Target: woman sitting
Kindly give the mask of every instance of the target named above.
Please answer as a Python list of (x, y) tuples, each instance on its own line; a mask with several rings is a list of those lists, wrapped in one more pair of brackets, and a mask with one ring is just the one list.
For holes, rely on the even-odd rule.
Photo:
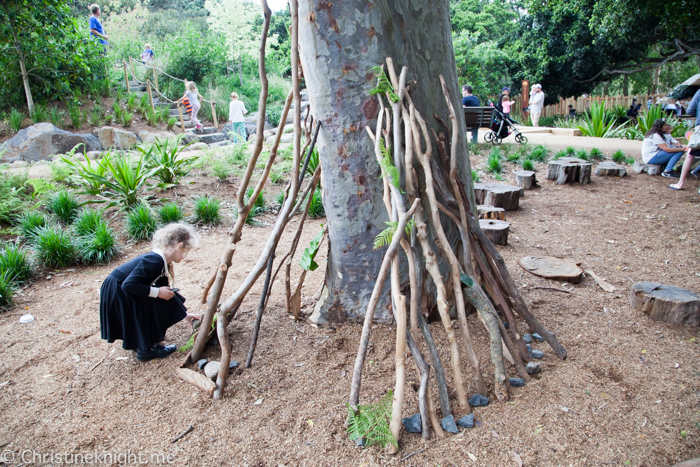
[[(687, 150), (686, 159), (682, 167), (679, 181), (677, 183), (669, 185), (669, 188), (676, 190), (681, 190), (688, 173), (691, 173), (696, 178), (700, 177), (700, 166), (691, 172), (690, 170), (695, 158), (700, 159), (700, 148), (692, 149), (688, 146)], [(693, 131), (688, 131), (686, 134), (686, 139), (690, 140)], [(695, 128), (695, 132), (700, 133), (700, 126)], [(698, 190), (699, 194), (700, 190)]]
[(642, 146), (642, 159), (645, 164), (660, 165), (667, 165), (661, 175), (665, 177), (678, 177), (678, 175), (672, 173), (673, 168), (683, 155), (685, 148), (676, 140), (670, 134), (673, 128), (662, 119), (657, 119), (647, 133)]

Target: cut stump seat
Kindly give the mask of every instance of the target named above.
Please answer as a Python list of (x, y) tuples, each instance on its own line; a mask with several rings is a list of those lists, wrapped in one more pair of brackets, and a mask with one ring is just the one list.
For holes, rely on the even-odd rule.
[(510, 224), (507, 222), (499, 220), (487, 219), (480, 219), (479, 222), (481, 229), (491, 241), (494, 245), (507, 245)]
[(575, 183), (586, 184), (590, 183), (592, 167), (591, 163), (582, 159), (571, 157), (563, 157), (559, 159), (548, 162), (548, 170), (546, 178), (551, 180), (555, 180), (556, 184)]
[(661, 174), (663, 167), (660, 165), (650, 164), (646, 164), (642, 162), (635, 161), (633, 168), (634, 173), (647, 173), (650, 175), (657, 175)]
[(630, 304), (635, 310), (644, 312), (652, 319), (666, 322), (671, 324), (682, 325), (700, 326), (700, 296), (693, 292), (679, 287), (651, 282), (640, 282), (633, 284), (630, 295)]
[(497, 183), (474, 183), (474, 190), (476, 201), (478, 205), (488, 205), (502, 208), (506, 211), (516, 211), (519, 207), (519, 201), (521, 194), (521, 187)]
[(536, 174), (534, 171), (520, 170), (515, 172), (515, 177), (517, 185), (525, 190), (529, 190), (534, 188), (538, 186), (538, 182), (536, 178)]
[(576, 265), (573, 261), (549, 256), (528, 256), (521, 259), (519, 263), (521, 267), (530, 273), (537, 276), (549, 279), (565, 281), (572, 283), (579, 283), (583, 274), (583, 270)]
[(616, 163), (611, 161), (606, 161), (601, 163), (596, 167), (595, 176), (612, 176), (619, 177), (626, 176), (627, 172), (625, 166)]
[(479, 219), (488, 219), (505, 221), (505, 210), (502, 208), (486, 205), (477, 205), (477, 210)]

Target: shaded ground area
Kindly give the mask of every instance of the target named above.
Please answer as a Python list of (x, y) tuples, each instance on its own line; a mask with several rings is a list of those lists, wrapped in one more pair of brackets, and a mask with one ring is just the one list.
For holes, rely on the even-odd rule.
[[(98, 304), (100, 282), (114, 266), (79, 267), (50, 274), (46, 271), (18, 297), (16, 306), (0, 316), (0, 401), (4, 422), (0, 428), (0, 447), (18, 455), (27, 448), (40, 453), (139, 452), (147, 461), (151, 455), (169, 455), (173, 466), (383, 465), (446, 466), (456, 465), (515, 466), (512, 453), (518, 453), (526, 466), (628, 465), (664, 466), (700, 455), (700, 329), (655, 323), (628, 306), (628, 291), (634, 281), (654, 280), (700, 291), (700, 209), (699, 182), (693, 178), (681, 193), (667, 189), (668, 179), (635, 174), (621, 179), (595, 177), (589, 186), (556, 186), (541, 179), (543, 187), (526, 193), (518, 212), (506, 214), (512, 228), (509, 246), (499, 247), (529, 306), (570, 352), (566, 361), (559, 361), (545, 344), (533, 344), (545, 352), (541, 377), (522, 388), (511, 389), (511, 402), (473, 409), (479, 426), (456, 435), (424, 442), (419, 435), (402, 433), (400, 455), (390, 458), (375, 447), (362, 450), (347, 439), (344, 423), (351, 374), (361, 329), (353, 323), (319, 327), (291, 321), (284, 310), (282, 281), (276, 284), (263, 325), (253, 368), (230, 377), (224, 401), (215, 402), (174, 375), (182, 356), (142, 364), (136, 361), (134, 354), (100, 340)], [(225, 226), (204, 232), (202, 245), (177, 268), (178, 283), (192, 312), (200, 312), (200, 284), (214, 268), (227, 237)], [(376, 325), (373, 330), (369, 359), (364, 375), (361, 403), (375, 402), (394, 386), (394, 327)], [(523, 256), (542, 253), (572, 258), (616, 286), (612, 295), (601, 290), (589, 277), (574, 286), (540, 279), (522, 270), (516, 262)], [(230, 296), (257, 258), (271, 227), (246, 228), (223, 296)], [(230, 329), (236, 361), (245, 360), (261, 285), (255, 286)], [(492, 375), (485, 329), (473, 315), (468, 320), (486, 375)], [(404, 417), (417, 412), (418, 374), (409, 357)], [(232, 200), (235, 184), (216, 185), (199, 176), (194, 184), (177, 190), (183, 197), (190, 191), (213, 190), (221, 197)], [(310, 303), (324, 277), (321, 268), (307, 277), (302, 302)], [(189, 336), (186, 323), (180, 323), (168, 332), (167, 341), (182, 345)], [(431, 324), (445, 363), (450, 354), (439, 323)], [(316, 220), (305, 231), (300, 245), (306, 245), (318, 230)], [(18, 325), (19, 316), (29, 311), (38, 319), (29, 325)], [(176, 443), (170, 441), (191, 424), (194, 431)], [(125, 251), (129, 257), (147, 250), (146, 244)], [(284, 251), (293, 236), (289, 231), (277, 251)], [(218, 359), (218, 347), (208, 347), (205, 355)], [(475, 389), (464, 358), (470, 396)], [(475, 168), (485, 165), (484, 157), (473, 157)], [(566, 288), (570, 294), (536, 287)], [(506, 164), (508, 180), (517, 166)], [(403, 463), (402, 456), (424, 449)], [(453, 408), (458, 416), (455, 392), (451, 393)], [(540, 179), (544, 178), (544, 165), (538, 165)], [(326, 264), (323, 247), (318, 264)], [(293, 283), (301, 272), (295, 265)]]

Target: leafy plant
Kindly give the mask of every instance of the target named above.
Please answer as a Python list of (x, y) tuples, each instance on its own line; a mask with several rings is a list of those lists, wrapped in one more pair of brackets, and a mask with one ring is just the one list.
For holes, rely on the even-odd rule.
[(88, 117), (88, 121), (89, 125), (94, 127), (101, 126), (103, 122), (104, 118), (104, 113), (103, 109), (99, 106), (95, 105), (92, 109)]
[(30, 117), (33, 123), (35, 124), (47, 121), (49, 119), (49, 115), (46, 107), (40, 104), (35, 104), (31, 112), (30, 113)]
[(267, 116), (269, 121), (271, 125), (275, 126), (275, 127), (279, 125), (279, 121), (280, 121), (283, 109), (281, 105), (272, 105), (267, 108)]
[(204, 195), (195, 199), (194, 204), (194, 213), (196, 222), (200, 222), (206, 225), (215, 225), (220, 224), (223, 220), (220, 213), (221, 200), (208, 195)]
[(109, 175), (107, 170), (104, 165), (111, 157), (111, 149), (102, 154), (101, 161), (91, 160), (87, 158), (83, 161), (77, 159), (74, 155), (75, 148), (65, 156), (61, 156), (62, 161), (66, 164), (70, 172), (67, 177), (70, 181), (72, 185), (82, 186), (81, 194), (97, 195), (102, 191), (103, 185), (101, 179)]
[(604, 160), (605, 158), (601, 150), (597, 148), (592, 148), (589, 153), (589, 156), (591, 160)]
[(313, 260), (318, 252), (319, 248), (325, 232), (323, 225), (321, 225), (321, 231), (311, 240), (310, 244), (304, 251), (302, 255), (300, 263), (300, 267), (306, 271), (314, 271), (320, 266)]
[[(389, 245), (391, 242), (396, 231), (398, 227), (398, 222), (392, 222), (390, 221), (385, 223), (388, 227), (377, 235), (374, 242), (374, 248), (375, 250)], [(405, 231), (407, 237), (408, 237), (416, 224), (412, 218), (407, 224)]]
[(158, 209), (158, 214), (162, 223), (166, 224), (179, 222), (184, 216), (182, 209), (178, 204), (174, 202), (170, 202), (165, 204)]
[(111, 228), (109, 228), (105, 222), (101, 220), (93, 231), (77, 239), (77, 247), (83, 262), (103, 264), (109, 262), (112, 258), (118, 254), (119, 250), (115, 236)]
[(286, 198), (285, 199), (285, 195), (284, 191), (280, 191), (277, 195), (275, 199), (277, 205), (281, 206), (283, 205)]
[(399, 102), (399, 96), (395, 92), (392, 85), (387, 76), (384, 70), (383, 66), (375, 66), (370, 69), (368, 73), (373, 73), (377, 78), (377, 83), (376, 87), (370, 90), (370, 95), (374, 96), (378, 94), (387, 94), (389, 99), (393, 102)]
[(477, 171), (473, 169), (472, 168), (471, 173), (472, 179), (474, 183), (479, 183), (480, 181), (480, 177)]
[(589, 160), (589, 156), (585, 148), (579, 148), (581, 149), (577, 150), (575, 156), (580, 159), (588, 161)]
[(166, 124), (167, 126), (167, 130), (170, 131), (172, 130), (177, 122), (177, 119), (174, 117), (169, 117)]
[(122, 126), (127, 128), (132, 126), (133, 118), (133, 114), (130, 112), (123, 112), (121, 116), (121, 122)]
[(61, 221), (66, 224), (71, 224), (78, 214), (80, 203), (73, 193), (65, 189), (60, 190), (49, 194), (46, 201), (46, 208), (54, 214)]
[(149, 125), (154, 127), (157, 126), (159, 120), (159, 116), (157, 112), (156, 112), (152, 109), (148, 108), (145, 114), (146, 119)]
[(76, 104), (69, 104), (68, 107), (69, 118), (70, 118), (72, 128), (78, 130), (82, 127), (84, 120), (84, 115), (80, 107)]
[(623, 123), (619, 126), (615, 126), (616, 122), (616, 118), (611, 114), (606, 112), (604, 103), (594, 103), (591, 104), (590, 115), (584, 114), (581, 124), (577, 126), (584, 136), (599, 137), (618, 137), (624, 134), (627, 122)]
[(573, 157), (575, 154), (576, 150), (572, 146), (568, 146), (564, 151), (567, 157)]
[(149, 178), (155, 174), (158, 168), (146, 169), (144, 157), (140, 157), (134, 164), (129, 155), (122, 155), (103, 158), (100, 164), (107, 171), (102, 175), (87, 172), (83, 175), (92, 182), (102, 187), (99, 196), (103, 202), (109, 202), (108, 207), (120, 205), (124, 208), (133, 208), (141, 202), (140, 193)]
[(146, 162), (146, 166), (149, 170), (154, 171), (153, 175), (159, 179), (159, 183), (155, 186), (163, 191), (169, 188), (176, 186), (180, 177), (186, 176), (189, 172), (187, 166), (196, 157), (181, 157), (181, 152), (190, 145), (179, 146), (179, 137), (178, 141), (173, 143), (171, 148), (169, 140), (161, 141), (156, 138), (156, 143), (151, 146), (147, 151), (140, 147), (138, 149), (143, 155)]
[(126, 103), (126, 107), (128, 111), (133, 113), (136, 109), (137, 105), (136, 99), (137, 97), (134, 93), (130, 93), (127, 98)]
[(557, 160), (561, 158), (569, 156), (566, 150), (559, 150), (552, 158), (553, 160)]
[(65, 113), (64, 111), (58, 109), (58, 108), (54, 106), (49, 109), (49, 119), (51, 123), (55, 126), (59, 128), (63, 128), (63, 117)]
[(523, 170), (534, 171), (534, 165), (532, 161), (528, 159), (527, 159), (523, 161), (522, 166)]
[(150, 108), (149, 97), (147, 94), (143, 94), (145, 95), (142, 95), (139, 103), (138, 106), (142, 113), (144, 113)]
[(28, 253), (26, 249), (13, 244), (8, 244), (0, 253), (0, 271), (9, 273), (9, 277), (15, 282), (19, 284), (23, 283), (32, 276), (32, 272), (28, 257)]
[[(503, 167), (501, 161), (500, 151), (496, 152), (492, 150), (487, 160), (487, 171), (493, 173), (502, 173)], [(499, 148), (493, 148), (496, 150)]]
[(357, 414), (347, 402), (346, 404), (348, 411), (348, 423), (347, 432), (351, 440), (355, 441), (364, 440), (364, 446), (369, 446), (373, 444), (378, 444), (383, 447), (389, 444), (398, 445), (397, 441), (391, 433), (389, 426), (392, 410), (393, 394), (390, 390), (385, 397), (380, 400), (377, 404), (369, 405), (358, 405)]
[(626, 156), (622, 150), (619, 149), (613, 153), (611, 157), (612, 161), (619, 164), (624, 164), (626, 161)]
[(24, 174), (14, 174), (6, 175), (0, 174), (0, 223), (5, 224), (11, 224), (14, 218), (27, 207), (26, 199), (27, 197), (25, 185), (28, 177)]
[(123, 113), (123, 111), (120, 105), (119, 104), (118, 100), (115, 100), (113, 107), (114, 117), (116, 121), (121, 122)]
[(151, 238), (156, 229), (156, 220), (149, 206), (145, 204), (141, 204), (128, 211), (126, 221), (127, 231), (133, 240), (138, 241)]
[(325, 216), (325, 211), (322, 202), (322, 196), (321, 189), (316, 188), (311, 198), (311, 199), (308, 211), (308, 216), (311, 218), (316, 218)]
[(538, 162), (545, 162), (549, 156), (549, 152), (547, 148), (543, 145), (538, 145), (528, 154), (527, 159)]
[(493, 178), (498, 181), (504, 181), (506, 180), (504, 176), (501, 174), (499, 173), (497, 173), (493, 175)]
[(17, 133), (22, 128), (22, 124), (24, 119), (24, 114), (13, 107), (10, 111), (9, 116), (8, 123), (10, 128), (13, 133)]
[(76, 248), (72, 236), (59, 227), (46, 226), (37, 229), (36, 241), (34, 245), (35, 255), (37, 262), (47, 267), (54, 268), (62, 268), (74, 263), (76, 258)]
[[(262, 190), (253, 204), (252, 208), (247, 217), (245, 223), (249, 225), (256, 225), (260, 224), (254, 218), (266, 211), (266, 203), (264, 197), (264, 193)], [(254, 187), (249, 187), (244, 196), (244, 203), (248, 204), (249, 201), (254, 192)]]
[(276, 170), (269, 173), (268, 180), (273, 184), (277, 184), (283, 181), (284, 174), (280, 171)]
[(99, 226), (105, 222), (102, 217), (102, 213), (100, 210), (89, 208), (83, 208), (73, 222), (73, 227), (77, 236), (85, 236), (94, 233)]
[(212, 167), (212, 172), (215, 177), (220, 181), (226, 180), (232, 171), (232, 167), (224, 160), (218, 159), (213, 162)]
[(380, 161), (380, 165), (382, 170), (382, 174), (380, 177), (388, 176), (390, 182), (395, 188), (400, 188), (400, 175), (399, 171), (393, 164), (391, 153), (391, 146), (385, 148), (384, 143), (382, 138), (380, 141), (380, 149), (382, 156), (382, 160)]
[(43, 213), (39, 211), (30, 211), (26, 212), (23, 212), (17, 219), (21, 236), (28, 241), (33, 242), (36, 236), (38, 229), (47, 225), (48, 223)]
[(513, 163), (515, 163), (519, 161), (520, 159), (520, 154), (517, 152), (510, 154), (507, 157), (507, 161)]

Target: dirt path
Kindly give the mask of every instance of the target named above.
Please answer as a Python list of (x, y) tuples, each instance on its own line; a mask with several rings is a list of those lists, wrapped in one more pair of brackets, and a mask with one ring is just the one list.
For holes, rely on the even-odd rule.
[[(3, 423), (0, 427), (0, 447), (18, 457), (8, 465), (21, 465), (20, 453), (30, 448), (39, 453), (132, 453), (156, 466), (165, 454), (176, 466), (371, 466), (375, 465), (430, 466), (515, 466), (513, 451), (521, 457), (525, 466), (577, 466), (600, 465), (665, 466), (700, 455), (700, 329), (653, 322), (629, 307), (627, 295), (633, 281), (657, 280), (700, 292), (700, 200), (697, 179), (689, 180), (687, 189), (678, 193), (666, 188), (667, 178), (634, 175), (620, 179), (595, 177), (589, 186), (556, 186), (542, 180), (543, 187), (525, 194), (519, 211), (507, 214), (512, 226), (509, 246), (499, 248), (532, 311), (555, 333), (570, 354), (566, 361), (559, 361), (544, 343), (533, 346), (545, 352), (542, 375), (523, 388), (511, 389), (511, 401), (473, 410), (481, 425), (459, 434), (425, 442), (418, 435), (402, 433), (400, 456), (388, 457), (375, 447), (362, 450), (349, 441), (344, 429), (345, 404), (361, 327), (352, 323), (318, 328), (305, 322), (294, 325), (284, 311), (282, 282), (276, 283), (265, 320), (253, 368), (230, 377), (224, 401), (214, 401), (173, 375), (181, 358), (139, 364), (132, 353), (100, 339), (98, 305), (99, 284), (115, 265), (43, 273), (17, 300), (17, 306), (0, 315), (0, 403)], [(617, 289), (612, 295), (602, 291), (589, 277), (574, 286), (538, 279), (516, 265), (521, 256), (540, 253), (570, 257), (609, 281)], [(200, 283), (212, 272), (226, 238), (226, 227), (204, 231), (202, 245), (177, 268), (178, 283), (192, 310), (199, 313)], [(375, 402), (394, 386), (392, 327), (375, 326), (360, 401)], [(269, 232), (270, 226), (245, 229), (224, 296), (230, 295), (255, 261)], [(249, 295), (230, 330), (236, 360), (243, 361), (247, 352), (260, 285)], [(493, 374), (486, 350), (488, 335), (473, 315), (468, 320), (486, 375)], [(408, 383), (404, 417), (417, 412), (418, 375), (408, 358)], [(324, 274), (321, 268), (307, 277), (302, 302), (315, 296)], [(189, 334), (184, 322), (168, 332), (167, 341), (183, 345)], [(438, 322), (431, 325), (445, 360), (449, 352)], [(301, 245), (308, 244), (321, 223), (316, 220), (305, 230)], [(222, 198), (230, 199), (233, 186), (212, 186)], [(32, 313), (38, 320), (26, 326), (17, 323), (23, 313)], [(141, 243), (125, 251), (127, 258), (148, 249)], [(191, 424), (193, 431), (173, 445), (170, 441)], [(534, 287), (568, 287), (569, 294)], [(209, 347), (205, 356), (218, 359), (218, 347)], [(401, 463), (400, 457), (422, 449), (426, 450)], [(476, 156), (472, 162), (479, 168), (485, 160)], [(472, 378), (467, 378), (469, 394), (474, 392)], [(516, 167), (508, 164), (508, 179)], [(35, 465), (59, 465), (45, 460)], [(281, 251), (292, 235), (285, 235)], [(326, 264), (323, 250), (319, 264)]]

